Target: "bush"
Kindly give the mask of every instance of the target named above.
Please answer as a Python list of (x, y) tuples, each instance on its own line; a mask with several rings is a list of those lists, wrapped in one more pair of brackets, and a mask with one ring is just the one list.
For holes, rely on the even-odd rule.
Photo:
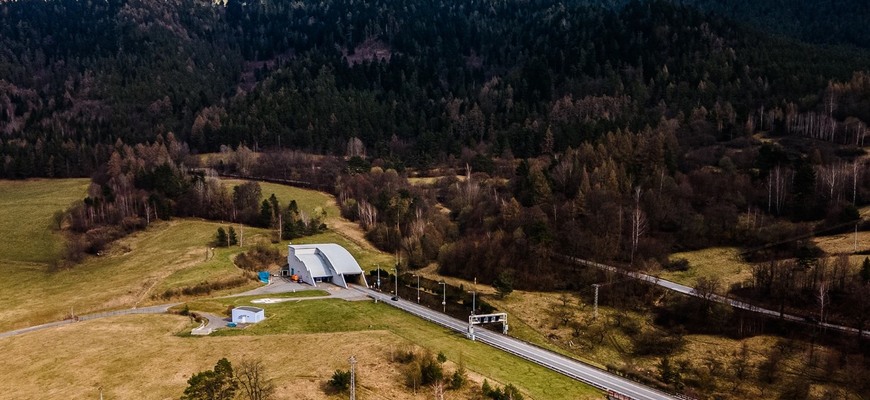
[(260, 243), (250, 250), (240, 254), (235, 258), (234, 263), (241, 269), (249, 271), (256, 271), (263, 270), (274, 264), (281, 265), (285, 262), (285, 258), (281, 254), (279, 250)]
[(656, 331), (648, 330), (634, 337), (634, 354), (642, 356), (667, 356), (672, 354), (679, 350), (684, 345), (685, 341), (681, 333), (674, 333), (666, 335)]
[(328, 387), (333, 390), (339, 392), (345, 392), (349, 390), (350, 384), (350, 380), (351, 376), (350, 371), (346, 370), (335, 370), (333, 374), (331, 379), (327, 383)]
[(483, 394), (493, 400), (522, 400), (525, 398), (518, 389), (511, 384), (509, 384), (503, 388), (492, 388), (487, 380), (484, 380), (482, 387)]
[(678, 258), (680, 259), (673, 260), (665, 264), (664, 268), (669, 271), (688, 271), (690, 266), (689, 261), (684, 258)]
[(451, 376), (449, 384), (449, 388), (452, 390), (458, 390), (462, 388), (465, 384), (467, 382), (467, 378), (465, 373), (464, 368), (461, 367), (455, 371)]
[(224, 290), (241, 286), (245, 284), (250, 280), (257, 280), (256, 275), (249, 273), (231, 278), (212, 282), (206, 281), (201, 282), (193, 286), (188, 286), (180, 288), (174, 288), (168, 289), (162, 293), (159, 297), (166, 300), (181, 296), (194, 296), (207, 295), (214, 291)]

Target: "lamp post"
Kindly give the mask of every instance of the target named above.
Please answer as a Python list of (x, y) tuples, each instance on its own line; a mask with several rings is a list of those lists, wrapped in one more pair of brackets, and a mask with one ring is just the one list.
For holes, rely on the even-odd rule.
[(393, 269), (395, 274), (395, 294), (396, 298), (399, 298), (398, 287), (399, 287), (398, 282), (398, 265), (397, 267)]
[(417, 278), (417, 302), (419, 305), (420, 301), (420, 275), (416, 274), (412, 274)]
[(446, 313), (446, 282), (442, 282), (444, 281), (438, 283), (443, 286), (443, 294), (442, 301), (443, 313)]
[(377, 272), (377, 287), (380, 292), (381, 286), (380, 269), (379, 264), (376, 264)]

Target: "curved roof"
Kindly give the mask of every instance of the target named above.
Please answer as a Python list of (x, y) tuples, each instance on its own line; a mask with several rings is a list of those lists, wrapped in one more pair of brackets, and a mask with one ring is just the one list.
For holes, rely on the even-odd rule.
[(352, 255), (343, 247), (337, 244), (330, 243), (328, 244), (289, 245), (294, 251), (296, 257), (300, 259), (311, 272), (313, 276), (326, 276), (333, 275), (329, 272), (333, 271), (338, 274), (363, 274), (362, 269)]

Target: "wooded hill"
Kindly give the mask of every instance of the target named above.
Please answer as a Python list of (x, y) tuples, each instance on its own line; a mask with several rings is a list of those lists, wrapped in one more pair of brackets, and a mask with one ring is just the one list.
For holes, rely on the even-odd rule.
[(486, 146), (486, 154), (527, 157), (578, 146), (618, 130), (637, 131), (670, 118), (693, 127), (687, 146), (749, 135), (761, 130), (788, 133), (789, 123), (815, 114), (813, 121), (832, 115), (840, 122), (867, 123), (866, 92), (858, 92), (830, 108), (829, 81), (845, 82), (870, 62), (866, 52), (852, 48), (825, 48), (771, 36), (711, 14), (663, 1), (605, 2), (540, 0), (521, 2), (338, 1), (306, 3), (229, 1), (225, 6), (198, 0), (147, 1), (117, 0), (90, 2), (22, 0), (0, 4), (0, 153), (7, 157), (0, 167), (0, 177), (88, 175), (108, 159), (117, 138), (135, 144), (171, 132), (197, 153), (245, 143), (254, 150), (280, 147), (343, 155), (350, 137), (360, 138), (368, 154), (412, 166), (428, 166), (460, 154), (463, 147)]

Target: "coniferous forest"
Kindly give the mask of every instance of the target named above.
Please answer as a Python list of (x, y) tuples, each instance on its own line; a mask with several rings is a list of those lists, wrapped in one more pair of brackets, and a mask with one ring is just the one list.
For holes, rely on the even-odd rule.
[[(862, 1), (586, 0), (479, 1), (335, 0), (321, 2), (149, 0), (19, 0), (0, 3), (0, 178), (92, 177), (89, 196), (69, 212), (72, 229), (82, 235), (69, 254), (98, 251), (106, 242), (159, 219), (190, 216), (245, 222), (266, 227), (301, 218), (263, 199), (257, 186), (223, 188), (214, 173), (290, 182), (334, 193), (344, 216), (359, 223), (375, 246), (401, 255), (403, 267), (420, 268), (437, 261), (440, 273), (490, 283), (508, 278), (520, 289), (573, 289), (588, 284), (583, 277), (564, 279), (567, 255), (642, 270), (679, 269), (669, 254), (717, 246), (738, 246), (755, 266), (749, 283), (716, 290), (780, 310), (809, 314), (820, 291), (826, 293), (828, 320), (864, 330), (870, 308), (870, 260), (863, 270), (841, 255), (825, 254), (806, 240), (815, 233), (866, 230), (859, 211), (870, 203), (870, 170), (865, 150), (870, 114), (870, 3)], [(696, 314), (669, 309), (660, 317), (702, 331), (736, 336), (736, 313), (713, 316), (709, 309)], [(854, 393), (868, 393), (867, 378), (842, 383)], [(222, 153), (211, 162), (196, 156), (205, 153)], [(408, 178), (432, 177), (423, 185)], [(319, 223), (299, 229), (318, 231)]]

